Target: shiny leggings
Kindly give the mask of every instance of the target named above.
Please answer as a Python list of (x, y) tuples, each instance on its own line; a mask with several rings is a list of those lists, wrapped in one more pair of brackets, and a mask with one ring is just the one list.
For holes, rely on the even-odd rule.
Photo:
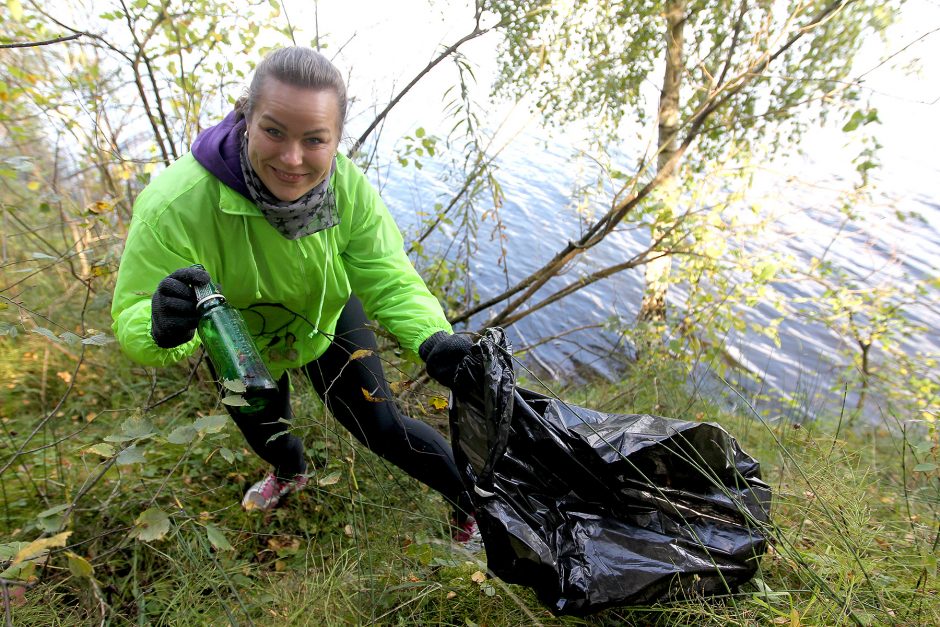
[[(305, 365), (303, 369), (331, 414), (358, 440), (372, 451), (438, 492), (458, 511), (466, 511), (467, 497), (463, 490), (450, 445), (438, 431), (425, 423), (402, 414), (395, 403), (378, 357), (375, 334), (365, 325), (367, 321), (362, 305), (356, 297), (351, 297), (340, 317), (332, 344), (321, 357)], [(293, 433), (284, 433), (289, 427), (278, 419), (291, 419), (289, 384), (286, 372), (278, 383), (280, 393), (277, 399), (260, 413), (245, 414), (232, 407), (226, 407), (251, 447), (262, 459), (271, 464), (279, 477), (286, 478), (306, 471), (302, 439)], [(371, 355), (351, 361), (348, 356), (360, 348), (374, 351)], [(368, 390), (374, 400), (367, 400), (362, 390)]]

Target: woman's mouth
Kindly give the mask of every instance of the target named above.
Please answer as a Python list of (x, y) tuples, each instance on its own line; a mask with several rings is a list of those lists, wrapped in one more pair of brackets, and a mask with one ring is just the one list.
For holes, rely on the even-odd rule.
[(271, 169), (277, 179), (286, 183), (296, 183), (302, 180), (306, 175), (306, 173), (291, 173), (283, 171), (273, 167)]

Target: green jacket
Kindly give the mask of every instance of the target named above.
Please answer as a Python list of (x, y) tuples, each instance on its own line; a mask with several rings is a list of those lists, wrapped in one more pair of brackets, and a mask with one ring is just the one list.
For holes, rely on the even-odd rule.
[(261, 353), (276, 379), (288, 368), (300, 366), (322, 355), (331, 341), (339, 315), (352, 293), (360, 298), (367, 314), (395, 335), (403, 347), (416, 352), (422, 342), (437, 331), (452, 331), (440, 306), (406, 256), (400, 232), (380, 197), (356, 165), (340, 154), (330, 183), (336, 199), (339, 224), (320, 232), (290, 241), (273, 229), (252, 202), (220, 181), (188, 153), (153, 180), (138, 196), (120, 265), (112, 306), (113, 332), (127, 354), (142, 365), (159, 366), (174, 363), (192, 354), (199, 345), (198, 335), (192, 341), (172, 349), (160, 349), (151, 337), (151, 295), (160, 281), (175, 269), (201, 262), (232, 305), (240, 309)]

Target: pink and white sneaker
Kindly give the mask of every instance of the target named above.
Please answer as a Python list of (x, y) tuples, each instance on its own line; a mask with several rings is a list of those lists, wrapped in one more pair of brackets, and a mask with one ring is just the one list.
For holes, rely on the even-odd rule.
[(479, 552), (483, 547), (483, 542), (481, 533), (474, 515), (472, 514), (467, 516), (462, 524), (458, 524), (455, 518), (451, 523), (452, 533), (451, 531), (453, 541), (470, 552)]
[(273, 472), (268, 472), (263, 479), (250, 487), (246, 492), (242, 501), (242, 506), (246, 511), (259, 510), (265, 512), (273, 510), (279, 503), (282, 498), (291, 493), (299, 491), (307, 485), (308, 479), (306, 475), (298, 474), (291, 479), (285, 480), (278, 479)]

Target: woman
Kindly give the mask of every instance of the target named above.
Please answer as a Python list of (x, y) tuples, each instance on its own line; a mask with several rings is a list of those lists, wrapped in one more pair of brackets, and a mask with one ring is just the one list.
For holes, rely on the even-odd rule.
[[(337, 151), (347, 108), (345, 85), (337, 69), (324, 57), (310, 48), (292, 47), (273, 51), (259, 65), (247, 92), (220, 124), (201, 133), (188, 153), (153, 180), (137, 198), (117, 281), (112, 308), (115, 335), (128, 355), (144, 365), (158, 366), (177, 362), (197, 350), (194, 286), (204, 284), (210, 276), (189, 266), (202, 263), (233, 305), (239, 308), (273, 376), (279, 380), (279, 398), (259, 414), (226, 407), (254, 451), (274, 468), (248, 489), (242, 502), (245, 509), (271, 510), (288, 494), (304, 487), (308, 479), (301, 438), (284, 432), (283, 419), (290, 419), (288, 368), (302, 368), (335, 418), (367, 447), (442, 494), (455, 509), (460, 539), (465, 539), (475, 527), (448, 442), (430, 426), (402, 415), (393, 400), (376, 354), (352, 361), (348, 357), (358, 349), (376, 350), (375, 336), (365, 326), (367, 317), (378, 321), (395, 335), (404, 348), (419, 352), (433, 378), (452, 388), (457, 365), (469, 351), (470, 341), (454, 334), (441, 309), (405, 255), (401, 235), (378, 194), (355, 165)], [(387, 402), (367, 401), (363, 390)]]

